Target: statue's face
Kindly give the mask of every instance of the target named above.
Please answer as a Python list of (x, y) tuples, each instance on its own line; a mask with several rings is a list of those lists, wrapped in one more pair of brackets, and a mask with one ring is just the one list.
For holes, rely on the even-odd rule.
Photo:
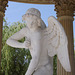
[(26, 23), (28, 28), (31, 29), (33, 29), (36, 28), (34, 29), (38, 28), (38, 23), (37, 18), (33, 16), (34, 17), (30, 17), (30, 16), (26, 18)]

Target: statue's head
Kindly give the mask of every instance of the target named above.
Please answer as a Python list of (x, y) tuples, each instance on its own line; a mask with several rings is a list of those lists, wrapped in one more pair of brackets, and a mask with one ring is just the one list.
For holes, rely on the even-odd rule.
[(41, 18), (41, 14), (39, 10), (34, 8), (29, 8), (31, 9), (28, 9), (25, 15), (24, 14), (22, 18), (24, 22), (25, 20), (27, 23), (28, 24), (33, 24), (31, 25), (35, 24), (33, 25), (38, 25), (38, 27), (42, 28), (43, 30), (46, 26), (42, 19)]

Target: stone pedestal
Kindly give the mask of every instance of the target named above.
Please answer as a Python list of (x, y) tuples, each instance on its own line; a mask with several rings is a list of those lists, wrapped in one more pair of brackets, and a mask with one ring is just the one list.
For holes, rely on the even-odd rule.
[(57, 17), (59, 18), (57, 18), (63, 26), (67, 35), (68, 39), (68, 45), (69, 55), (71, 66), (71, 72), (66, 72), (62, 67), (58, 59), (57, 60), (57, 75), (75, 75), (75, 70), (74, 57), (74, 45), (73, 32), (73, 19), (74, 13), (75, 7), (74, 9), (75, 5), (73, 2), (74, 1), (68, 0), (55, 0), (55, 9), (56, 7), (55, 11), (57, 12)]

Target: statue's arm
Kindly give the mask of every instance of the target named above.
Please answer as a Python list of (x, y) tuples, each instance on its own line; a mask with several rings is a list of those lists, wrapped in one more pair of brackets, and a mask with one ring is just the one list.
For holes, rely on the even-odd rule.
[(34, 56), (33, 56), (28, 68), (28, 69), (25, 75), (32, 75), (37, 66), (39, 62), (40, 54), (40, 50), (36, 49), (38, 50), (36, 51), (35, 52)]
[(8, 40), (6, 42), (8, 45), (16, 48), (25, 48), (25, 42), (23, 43), (18, 42), (18, 40), (20, 40), (24, 37), (25, 37), (26, 34), (27, 36), (27, 30), (28, 29), (24, 28), (19, 31), (15, 33), (15, 34), (8, 38)]

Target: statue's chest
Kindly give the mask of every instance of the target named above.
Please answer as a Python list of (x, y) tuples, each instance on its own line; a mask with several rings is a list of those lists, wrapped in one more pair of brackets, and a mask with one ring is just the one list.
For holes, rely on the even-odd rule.
[(38, 33), (31, 33), (30, 36), (31, 44), (30, 51), (32, 56), (34, 56), (36, 50), (37, 51), (39, 49), (41, 49), (41, 41), (42, 37), (40, 32), (36, 32)]
[(31, 32), (30, 37), (32, 42), (36, 42), (41, 41), (42, 36), (41, 33), (42, 32), (38, 32), (34, 33), (36, 32), (32, 33)]
[(41, 32), (37, 32), (35, 33), (31, 33), (30, 37), (31, 39), (31, 45), (33, 49), (37, 48), (38, 46), (40, 49), (41, 41), (42, 37)]

